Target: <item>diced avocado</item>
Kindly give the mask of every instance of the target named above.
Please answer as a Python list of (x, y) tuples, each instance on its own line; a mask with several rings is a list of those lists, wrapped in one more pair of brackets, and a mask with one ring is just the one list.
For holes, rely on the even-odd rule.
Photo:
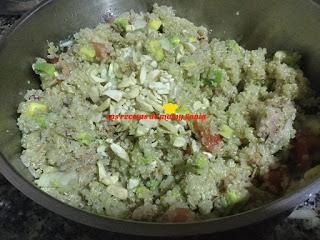
[(43, 128), (45, 128), (47, 125), (47, 116), (42, 114), (38, 116), (34, 116), (34, 119), (39, 126)]
[(181, 199), (182, 199), (182, 196), (179, 190), (175, 189), (174, 188), (171, 192), (173, 198), (178, 199), (176, 200)]
[(37, 102), (32, 102), (28, 103), (28, 105), (26, 109), (26, 114), (28, 117), (32, 117), (36, 114), (39, 113), (43, 113), (48, 111), (48, 107), (45, 103)]
[(150, 190), (143, 185), (139, 185), (135, 190), (135, 192), (138, 198), (143, 198), (149, 194), (150, 192)]
[(205, 168), (207, 166), (208, 162), (208, 158), (205, 154), (201, 153), (197, 155), (195, 161), (193, 163), (193, 167), (197, 170), (201, 170)]
[(234, 40), (230, 40), (226, 41), (226, 44), (229, 49), (234, 51), (236, 52), (240, 52), (241, 49), (238, 43)]
[(164, 53), (163, 49), (159, 49), (155, 51), (153, 55), (156, 61), (158, 61), (158, 62), (163, 60), (165, 55), (164, 54)]
[(164, 59), (165, 55), (163, 49), (162, 49), (160, 41), (156, 39), (155, 39), (148, 41), (148, 47), (149, 51), (153, 57), (154, 57), (156, 61), (162, 61)]
[(135, 192), (138, 194), (144, 193), (146, 191), (146, 187), (142, 185), (140, 185), (136, 188)]
[(37, 65), (36, 64), (36, 69), (41, 72), (46, 73), (50, 76), (54, 76), (55, 70), (55, 66), (52, 64), (46, 63), (42, 63)]
[(79, 55), (85, 60), (89, 61), (93, 61), (96, 55), (95, 49), (93, 47), (89, 47), (87, 46), (85, 47), (81, 47), (79, 51)]
[(148, 24), (148, 27), (152, 29), (157, 30), (161, 27), (162, 23), (160, 19), (158, 18), (154, 18), (156, 19), (151, 19)]
[(161, 44), (159, 40), (155, 39), (152, 40), (151, 39), (148, 43), (149, 48), (151, 52), (153, 52), (160, 48), (161, 48)]
[(146, 184), (146, 185), (149, 189), (153, 191), (154, 190), (155, 190), (159, 187), (160, 183), (160, 181), (156, 179), (153, 179), (149, 180)]
[[(249, 199), (249, 195), (242, 195), (239, 193), (235, 191), (227, 191), (224, 195), (225, 204), (226, 209), (229, 209), (229, 211), (235, 207), (239, 207), (244, 205), (245, 204), (246, 204)], [(228, 213), (228, 210), (227, 211)]]
[(234, 205), (240, 202), (241, 200), (242, 202), (242, 198), (241, 198), (238, 193), (231, 191), (227, 192), (225, 195), (225, 199), (229, 207), (230, 206)]
[(74, 137), (75, 140), (80, 142), (86, 145), (89, 145), (92, 141), (92, 140), (91, 136), (87, 133), (86, 132), (82, 132), (78, 134)]
[(233, 137), (232, 136), (234, 132), (233, 129), (232, 129), (227, 125), (223, 125), (220, 129), (220, 130), (219, 134), (224, 137), (227, 138)]
[(189, 38), (189, 42), (194, 43), (196, 43), (198, 41), (196, 37), (192, 36), (190, 37)]
[(208, 84), (210, 84), (212, 86), (217, 87), (222, 81), (222, 71), (220, 69), (214, 68), (210, 68), (207, 75), (207, 80)]
[(173, 46), (175, 46), (179, 45), (181, 41), (179, 37), (175, 36), (172, 36), (169, 40)]
[(320, 175), (320, 165), (318, 165), (310, 169), (304, 173), (304, 178), (307, 179), (311, 179), (315, 177)]
[(52, 64), (51, 64), (44, 62), (37, 62), (39, 63), (35, 63), (33, 67), (35, 72), (38, 74), (47, 74), (49, 76), (54, 76), (55, 74), (55, 70), (56, 72), (55, 66)]
[(113, 27), (117, 29), (116, 30), (122, 31), (126, 30), (126, 29), (129, 24), (128, 19), (125, 17), (120, 17), (122, 16), (115, 18), (114, 22), (113, 23)]
[(190, 113), (190, 112), (189, 108), (185, 105), (180, 105), (182, 106), (179, 106), (176, 112), (179, 114), (186, 114)]
[(183, 63), (182, 62), (182, 66), (185, 70), (189, 71), (192, 71), (196, 66), (197, 68), (197, 63), (192, 59), (190, 59), (186, 61)]

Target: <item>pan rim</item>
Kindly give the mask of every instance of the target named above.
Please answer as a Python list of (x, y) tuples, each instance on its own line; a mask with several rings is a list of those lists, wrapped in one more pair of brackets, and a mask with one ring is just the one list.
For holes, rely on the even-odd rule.
[[(107, 216), (103, 217), (68, 205), (59, 200), (52, 197), (33, 185), (17, 172), (5, 157), (0, 152), (0, 164), (1, 174), (15, 187), (27, 197), (43, 207), (61, 216), (82, 224), (92, 227), (113, 232), (145, 236), (183, 236), (214, 233), (235, 229), (251, 225), (276, 216), (279, 214), (291, 209), (304, 200), (311, 194), (316, 192), (320, 183), (320, 177), (314, 179), (311, 183), (269, 203), (247, 211), (234, 215), (219, 218), (203, 220), (199, 222), (181, 223), (168, 223), (148, 222), (120, 219), (115, 219)], [(23, 27), (24, 23), (35, 14), (54, 2), (54, 0), (46, 0), (35, 7), (29, 12), (23, 15), (3, 36), (0, 42), (0, 49), (5, 48), (5, 44), (16, 31)]]

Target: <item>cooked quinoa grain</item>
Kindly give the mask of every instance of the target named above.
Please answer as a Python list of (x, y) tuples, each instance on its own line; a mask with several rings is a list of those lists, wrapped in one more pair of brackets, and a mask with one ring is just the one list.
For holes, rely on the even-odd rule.
[[(284, 160), (290, 144), (296, 133), (296, 118), (305, 119), (306, 99), (314, 108), (319, 101), (314, 98), (307, 81), (298, 65), (299, 55), (285, 51), (279, 51), (272, 55), (267, 54), (267, 49), (246, 50), (233, 40), (222, 41), (218, 39), (208, 40), (207, 28), (195, 26), (191, 21), (175, 16), (174, 11), (169, 7), (155, 5), (152, 13), (125, 13), (110, 23), (99, 24), (95, 29), (82, 29), (70, 40), (60, 42), (57, 46), (50, 42), (47, 59), (38, 58), (32, 68), (41, 77), (42, 89), (28, 91), (18, 110), (20, 114), (18, 125), (22, 133), (22, 161), (34, 177), (34, 184), (44, 191), (67, 204), (101, 215), (147, 221), (167, 221), (171, 222), (192, 221), (226, 215), (262, 204), (273, 199), (287, 189), (290, 179)], [(112, 114), (164, 114), (163, 104), (176, 103), (176, 112), (182, 114), (206, 114), (206, 120), (168, 120), (154, 119), (128, 120), (107, 120), (105, 116)], [(277, 182), (270, 176), (278, 176)]]

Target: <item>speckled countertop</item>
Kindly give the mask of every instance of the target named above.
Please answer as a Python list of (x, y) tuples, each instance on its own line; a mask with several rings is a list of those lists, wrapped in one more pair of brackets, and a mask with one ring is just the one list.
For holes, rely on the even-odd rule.
[[(38, 205), (31, 200), (27, 198), (17, 190), (0, 175), (0, 240), (70, 240), (88, 240), (117, 239), (122, 240), (127, 239), (141, 239), (140, 237), (128, 236), (112, 233), (98, 231), (92, 228), (84, 226), (63, 218), (53, 213)], [(320, 193), (313, 196), (297, 207), (295, 211), (286, 219), (277, 225), (271, 234), (262, 233), (258, 239), (275, 240), (281, 240), (285, 239), (290, 240), (315, 240), (320, 239)], [(2, 35), (18, 18), (18, 16), (0, 16), (0, 40)], [(212, 239), (209, 235), (200, 237), (198, 236), (187, 238), (191, 240)], [(246, 236), (237, 236), (237, 239), (246, 239)]]

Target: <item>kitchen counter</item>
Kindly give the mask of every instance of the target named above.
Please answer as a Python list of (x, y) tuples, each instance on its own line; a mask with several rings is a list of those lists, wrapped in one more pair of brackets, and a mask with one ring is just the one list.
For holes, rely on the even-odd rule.
[[(0, 240), (33, 240), (37, 239), (54, 240), (61, 240), (65, 239), (80, 240), (121, 239), (141, 239), (140, 237), (128, 236), (112, 233), (98, 231), (92, 228), (81, 225), (65, 219), (45, 209), (26, 197), (16, 189), (0, 175)], [(297, 240), (304, 239), (313, 240), (320, 239), (320, 192), (312, 196), (307, 200), (296, 208), (296, 209), (290, 216), (275, 227), (274, 231), (270, 234), (261, 233), (257, 239), (274, 240), (280, 240), (284, 239), (291, 240)], [(19, 17), (17, 16), (0, 16), (0, 40), (2, 35)], [(192, 240), (211, 239), (209, 235), (200, 237), (198, 236), (194, 237), (182, 238)], [(247, 239), (247, 236), (237, 236), (237, 239)]]

